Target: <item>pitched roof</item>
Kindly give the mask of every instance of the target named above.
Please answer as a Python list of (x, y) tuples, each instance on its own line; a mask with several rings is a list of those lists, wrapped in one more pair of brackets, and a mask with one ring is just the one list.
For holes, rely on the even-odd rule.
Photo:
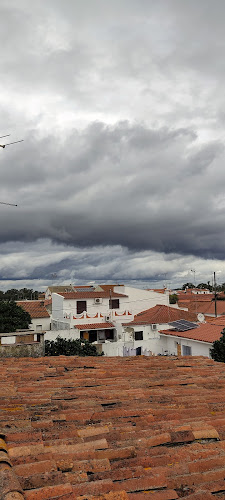
[(78, 300), (92, 298), (111, 298), (109, 297), (116, 298), (127, 297), (126, 295), (118, 293), (107, 291), (97, 292), (93, 291), (89, 291), (85, 292), (86, 291), (78, 292), (74, 291), (72, 292), (59, 292), (57, 293), (65, 298), (63, 299), (74, 299)]
[[(192, 311), (198, 313), (209, 314), (214, 315), (215, 313), (215, 302), (213, 301), (199, 301), (201, 302), (193, 303), (193, 302), (189, 304), (188, 309), (189, 307), (189, 311)], [(217, 301), (216, 305), (217, 309), (217, 314), (225, 314), (225, 301), (219, 300), (221, 301)]]
[(208, 358), (176, 357), (132, 357), (128, 358), (74, 357), (58, 357), (11, 359), (0, 360), (0, 430), (1, 434), (0, 473), (1, 498), (24, 498), (28, 500), (60, 499), (131, 500), (174, 500), (180, 498), (190, 500), (217, 500), (224, 490), (225, 438), (224, 398), (225, 390), (224, 364), (214, 362)]
[(139, 313), (134, 316), (134, 320), (129, 323), (126, 323), (127, 326), (133, 325), (150, 324), (163, 324), (180, 319), (184, 319), (190, 321), (197, 321), (197, 317), (196, 314), (174, 308), (164, 305), (156, 305), (154, 307)]
[(176, 293), (176, 294), (178, 297), (178, 302), (183, 301), (188, 301), (195, 302), (204, 301), (204, 302), (208, 301), (212, 301), (213, 297), (214, 299), (214, 294), (199, 294), (181, 293)]
[(78, 324), (74, 325), (74, 329), (75, 328), (79, 330), (98, 330), (102, 329), (115, 328), (114, 324), (109, 322), (104, 322), (106, 323), (102, 323), (84, 324)]
[(206, 323), (198, 326), (197, 328), (183, 332), (179, 332), (175, 330), (163, 330), (159, 332), (167, 335), (185, 338), (200, 341), (212, 343), (215, 341), (220, 339), (222, 330), (224, 328), (219, 324), (212, 324)]
[(27, 312), (30, 314), (31, 318), (41, 318), (48, 317), (50, 316), (44, 304), (44, 301), (36, 300), (26, 300), (24, 301), (19, 301), (15, 302)]

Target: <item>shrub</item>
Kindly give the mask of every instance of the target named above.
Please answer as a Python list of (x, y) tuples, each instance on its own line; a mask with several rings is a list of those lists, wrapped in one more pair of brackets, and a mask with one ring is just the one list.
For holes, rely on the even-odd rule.
[[(83, 339), (71, 339), (67, 340), (59, 336), (58, 336), (55, 341), (51, 341), (47, 340), (45, 342), (45, 356), (57, 356), (61, 355), (72, 356), (97, 356), (99, 355), (96, 349), (96, 346), (92, 344), (88, 341)], [(102, 356), (105, 353), (101, 353)]]

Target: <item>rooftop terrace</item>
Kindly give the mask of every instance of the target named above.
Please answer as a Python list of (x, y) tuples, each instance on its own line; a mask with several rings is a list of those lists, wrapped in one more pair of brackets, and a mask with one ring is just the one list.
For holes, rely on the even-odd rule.
[(136, 357), (128, 358), (63, 357), (54, 357), (0, 360), (0, 499), (9, 500), (85, 499), (98, 498), (110, 500), (173, 500), (186, 498), (190, 500), (216, 500), (225, 498), (225, 365), (205, 358)]

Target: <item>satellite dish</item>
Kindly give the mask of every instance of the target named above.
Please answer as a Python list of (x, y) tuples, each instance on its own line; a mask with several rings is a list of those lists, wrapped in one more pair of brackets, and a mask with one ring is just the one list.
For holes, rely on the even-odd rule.
[(204, 314), (200, 313), (197, 315), (198, 322), (199, 321), (200, 322), (204, 322), (205, 318)]

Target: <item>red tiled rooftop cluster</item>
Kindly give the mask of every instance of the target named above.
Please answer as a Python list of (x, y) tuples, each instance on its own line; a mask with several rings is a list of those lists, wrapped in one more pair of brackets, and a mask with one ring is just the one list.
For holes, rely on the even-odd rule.
[(10, 500), (16, 499), (37, 500), (59, 499), (68, 500), (100, 499), (111, 500), (175, 500), (181, 498), (192, 500), (221, 500), (225, 487), (225, 365), (205, 358), (136, 357), (128, 358), (84, 358), (59, 356), (54, 358), (1, 359), (0, 407), (0, 498)]

